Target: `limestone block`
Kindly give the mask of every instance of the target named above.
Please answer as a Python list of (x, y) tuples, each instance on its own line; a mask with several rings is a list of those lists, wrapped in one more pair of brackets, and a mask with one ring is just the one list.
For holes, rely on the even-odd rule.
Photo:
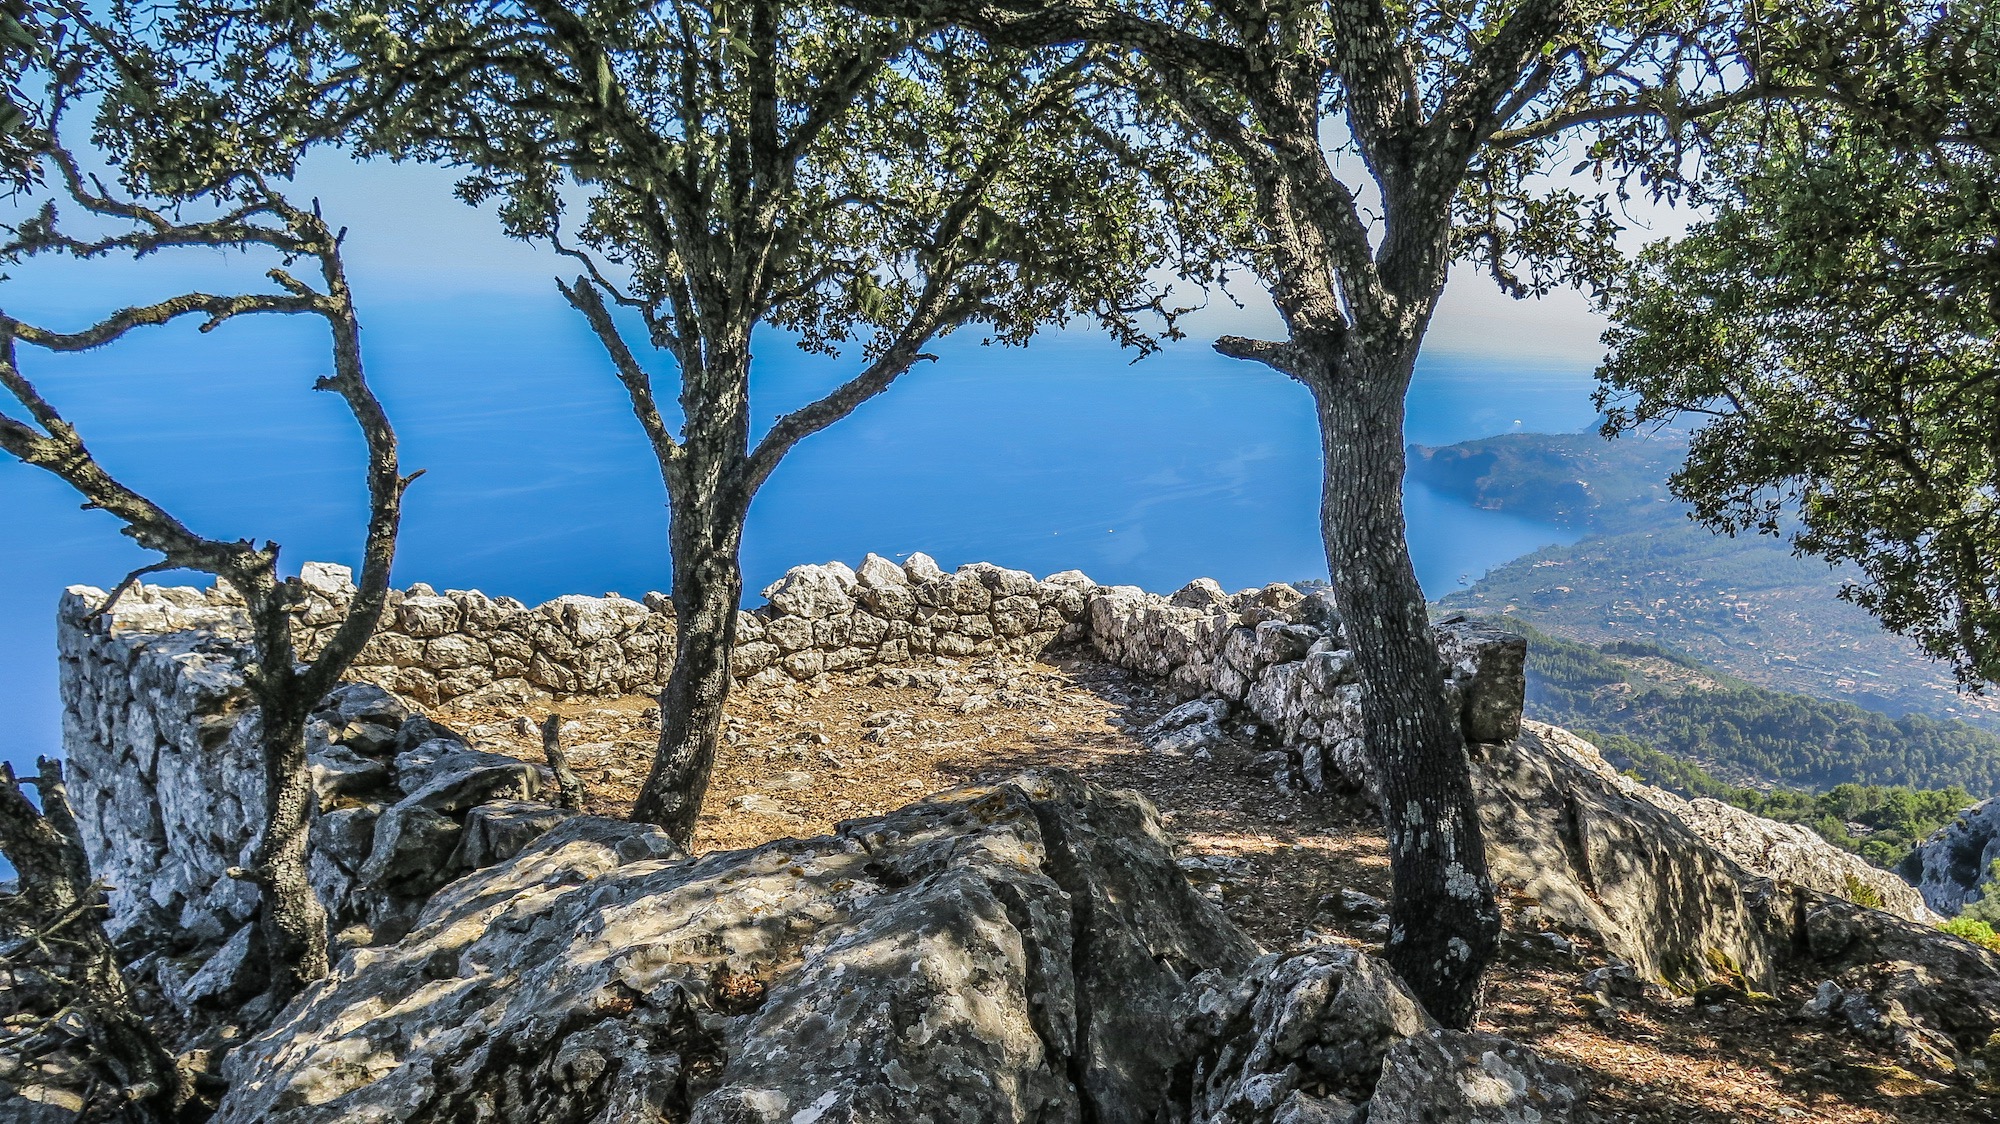
[(922, 585), (943, 579), (946, 575), (933, 558), (923, 552), (916, 552), (909, 555), (903, 566), (906, 576), (913, 585)]
[(778, 582), (762, 591), (774, 610), (784, 615), (818, 618), (844, 614), (852, 610), (857, 581), (854, 572), (840, 562), (794, 567)]
[(765, 639), (786, 654), (813, 648), (815, 640), (813, 621), (804, 617), (784, 616), (769, 621), (765, 630)]
[(866, 612), (857, 611), (850, 616), (846, 630), (847, 643), (855, 647), (872, 648), (878, 647), (889, 632), (890, 622)]
[(809, 680), (825, 672), (826, 668), (826, 655), (818, 650), (805, 650), (788, 654), (781, 659), (780, 665), (787, 674), (797, 680)]
[(441, 596), (406, 596), (396, 611), (395, 629), (412, 637), (423, 639), (439, 637), (458, 630), (460, 621), (460, 611), (458, 605), (449, 599)]
[(423, 645), (423, 664), (435, 670), (459, 669), (490, 664), (494, 654), (486, 643), (466, 635), (446, 635), (429, 641)]
[(737, 645), (732, 654), (732, 670), (737, 677), (744, 678), (754, 675), (768, 667), (780, 656), (781, 650), (775, 645), (761, 641)]

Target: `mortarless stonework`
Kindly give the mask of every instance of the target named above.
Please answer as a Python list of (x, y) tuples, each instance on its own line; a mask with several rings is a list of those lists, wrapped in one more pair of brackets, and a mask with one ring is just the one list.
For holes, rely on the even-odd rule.
[[(1213, 696), (1217, 716), (1236, 710), (1264, 725), (1286, 759), (1273, 769), (1281, 782), (1318, 790), (1336, 773), (1363, 787), (1372, 783), (1359, 729), (1356, 680), (1329, 602), (1280, 585), (1230, 595), (1204, 579), (1170, 596), (1096, 584), (1075, 570), (1042, 579), (982, 562), (947, 573), (918, 553), (900, 565), (870, 554), (857, 570), (838, 563), (797, 567), (764, 592), (769, 603), (741, 615), (735, 662), (741, 683), (752, 690), (839, 673), (894, 677), (910, 666), (993, 655), (1032, 657), (1061, 642), (1087, 642), (1115, 664), (1166, 678), (1184, 697)], [(90, 587), (70, 588), (59, 607), (59, 651), (72, 791), (93, 865), (110, 884), (114, 934), (129, 945), (161, 949), (155, 973), (188, 1002), (225, 1003), (245, 954), (256, 893), (227, 872), (248, 862), (260, 827), (259, 721), (238, 668), (245, 622), (240, 604), (225, 590), (137, 586), (120, 599), (109, 622), (96, 614), (106, 594)], [(545, 823), (535, 771), (481, 760), (440, 726), (402, 728), (404, 713), (366, 713), (357, 696), (325, 712), (308, 730), (322, 814), (315, 829), (314, 881), (353, 943), (395, 933), (445, 874), (477, 866), (459, 848), (511, 825)], [(418, 586), (392, 593), (380, 628), (348, 676), (421, 706), (524, 703), (553, 695), (655, 693), (673, 647), (673, 616), (667, 599), (566, 596), (532, 608), (511, 599)], [(1519, 639), (1446, 625), (1439, 640), (1465, 699), (1469, 733), (1498, 741), (1519, 728)], [(325, 641), (354, 592), (345, 568), (311, 563), (303, 569), (300, 647), (309, 654)], [(464, 775), (447, 795), (419, 795), (440, 755)], [(485, 800), (528, 801), (526, 809), (482, 809)], [(210, 958), (227, 962), (204, 977)]]
[[(1903, 919), (1930, 919), (1911, 893), (1827, 845), (1631, 782), (1562, 730), (1521, 727), (1523, 641), (1472, 623), (1439, 621), (1438, 638), (1470, 742), (1496, 874), (1529, 890), (1555, 924), (1593, 936), (1644, 976), (1697, 983), (1718, 956), (1761, 983), (1779, 962), (1802, 958), (1858, 994), (1872, 994), (1870, 949), (1894, 945), (1902, 959), (1936, 964), (1954, 999), (1919, 1021), (1966, 1043), (2000, 1024), (2000, 976), (1949, 960), (1956, 942), (1837, 900), (1864, 882)], [(921, 666), (988, 655), (1032, 656), (1059, 642), (1087, 643), (1112, 663), (1163, 679), (1189, 700), (1144, 733), (1154, 752), (1203, 754), (1225, 720), (1259, 725), (1258, 771), (1306, 789), (1340, 779), (1367, 788), (1371, 768), (1358, 726), (1358, 684), (1329, 600), (1277, 585), (1231, 595), (1203, 580), (1167, 596), (1096, 584), (1074, 571), (1044, 579), (983, 564), (946, 574), (920, 554), (901, 566), (871, 555), (857, 571), (838, 564), (794, 568), (743, 621), (737, 665), (749, 689), (818, 681), (832, 671), (916, 684), (938, 676)], [(466, 591), (437, 596), (421, 586), (400, 595), (351, 683), (328, 697), (308, 731), (317, 796), (311, 877), (333, 916), (340, 948), (357, 951), (400, 939), (438, 888), (516, 853), (569, 814), (540, 801), (545, 769), (482, 753), (381, 687), (448, 702), (498, 705), (572, 691), (611, 694), (655, 689), (673, 626), (663, 599), (565, 597), (533, 609)], [(145, 958), (136, 966), (185, 1009), (227, 1012), (245, 985), (255, 898), (226, 873), (252, 853), (260, 808), (256, 713), (241, 682), (241, 608), (214, 591), (141, 587), (126, 595), (109, 622), (93, 615), (105, 594), (78, 586), (64, 597), (59, 628), (71, 788), (94, 866), (112, 885), (113, 933)], [(313, 646), (351, 591), (338, 567), (308, 566), (302, 641)], [(636, 827), (627, 862), (668, 856), (665, 838)], [(1812, 923), (1867, 933), (1799, 951)], [(1888, 1035), (1922, 1031), (1889, 1021), (1874, 1029)]]

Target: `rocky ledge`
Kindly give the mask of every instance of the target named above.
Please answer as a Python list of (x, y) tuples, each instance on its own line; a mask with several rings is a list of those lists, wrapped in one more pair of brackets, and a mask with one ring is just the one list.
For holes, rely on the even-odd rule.
[(657, 855), (634, 840), (646, 829), (596, 817), (571, 818), (505, 862), (462, 878), (435, 895), (398, 945), (353, 951), (272, 1028), (232, 1055), (219, 1120), (228, 1124), (472, 1120), (534, 1122), (692, 1121), (702, 1124), (851, 1124), (919, 1121), (1276, 1124), (1563, 1121), (1581, 1119), (1581, 1077), (1503, 1039), (1436, 1029), (1390, 970), (1356, 949), (1329, 947), (1265, 956), (1221, 911), (1189, 887), (1150, 805), (1051, 771), (943, 794), (886, 816), (844, 823), (835, 835), (693, 858)]

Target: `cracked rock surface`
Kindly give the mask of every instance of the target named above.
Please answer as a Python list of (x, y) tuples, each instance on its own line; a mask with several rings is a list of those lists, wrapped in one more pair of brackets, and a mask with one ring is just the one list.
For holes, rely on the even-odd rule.
[[(954, 791), (880, 817), (844, 823), (834, 835), (688, 858), (630, 845), (647, 828), (585, 815), (564, 821), (511, 858), (440, 889), (400, 944), (358, 949), (227, 1064), (232, 1087), (215, 1119), (223, 1124), (474, 1120), (550, 1124), (668, 1121), (702, 1124), (886, 1124), (913, 1121), (1264, 1124), (1349, 1123), (1363, 1105), (1390, 1119), (1424, 1120), (1461, 1056), (1403, 1042), (1435, 1030), (1390, 970), (1358, 950), (1328, 947), (1268, 956), (1182, 877), (1156, 815), (1146, 802), (1052, 770)], [(1474, 1091), (1489, 1096), (1503, 1079), (1558, 1124), (1583, 1086), (1514, 1045), (1490, 1038), (1514, 1066)], [(1375, 1092), (1386, 1065), (1408, 1053), (1413, 1072), (1441, 1074), (1390, 1095)]]

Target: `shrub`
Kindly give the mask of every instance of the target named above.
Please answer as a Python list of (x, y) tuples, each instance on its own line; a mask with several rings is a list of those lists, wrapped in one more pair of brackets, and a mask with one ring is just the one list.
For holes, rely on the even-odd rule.
[(1944, 923), (1940, 928), (1945, 932), (1983, 947), (1992, 952), (2000, 953), (2000, 936), (1989, 923), (1966, 916), (1958, 916)]

